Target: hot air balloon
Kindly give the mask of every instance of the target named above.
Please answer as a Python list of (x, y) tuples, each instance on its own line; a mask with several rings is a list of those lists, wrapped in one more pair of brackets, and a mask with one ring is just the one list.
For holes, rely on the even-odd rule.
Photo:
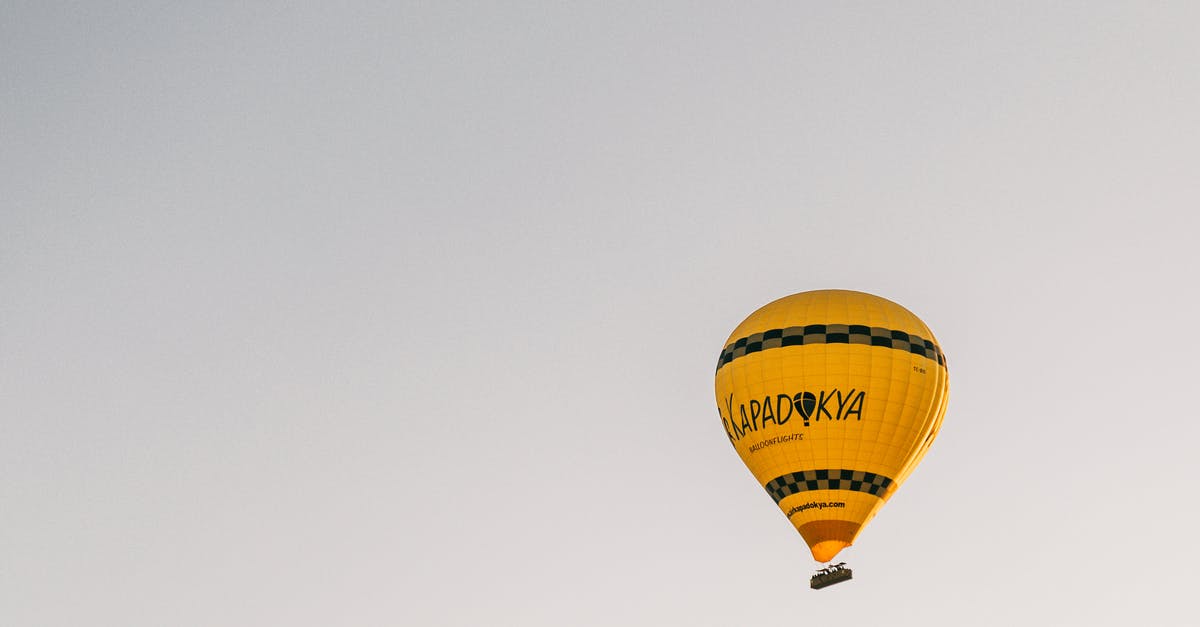
[[(937, 434), (948, 403), (948, 378), (945, 358), (930, 329), (917, 316), (892, 301), (866, 293), (843, 290), (818, 290), (791, 295), (767, 304), (750, 315), (729, 335), (716, 366), (715, 395), (724, 431), (744, 463), (804, 539), (817, 562), (830, 562), (843, 548), (848, 547), (921, 461)], [(850, 578), (850, 571), (842, 564), (823, 569), (811, 580), (814, 589)]]

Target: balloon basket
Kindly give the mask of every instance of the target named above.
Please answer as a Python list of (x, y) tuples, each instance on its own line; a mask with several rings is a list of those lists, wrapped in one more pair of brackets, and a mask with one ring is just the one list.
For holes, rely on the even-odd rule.
[(852, 579), (852, 569), (846, 568), (842, 562), (841, 564), (836, 565), (819, 570), (810, 580), (810, 587), (813, 589), (819, 589), (845, 581)]

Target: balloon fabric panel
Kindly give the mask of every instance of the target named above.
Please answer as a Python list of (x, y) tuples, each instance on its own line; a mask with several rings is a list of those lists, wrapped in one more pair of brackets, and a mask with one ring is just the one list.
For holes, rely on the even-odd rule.
[(718, 359), (715, 383), (716, 400), (726, 434), (748, 468), (804, 538), (817, 561), (827, 562), (852, 542), (924, 456), (937, 431), (946, 408), (947, 382), (945, 359), (929, 328), (909, 311), (891, 301), (865, 293), (841, 290), (823, 290), (793, 295), (768, 304), (752, 314), (732, 332)]

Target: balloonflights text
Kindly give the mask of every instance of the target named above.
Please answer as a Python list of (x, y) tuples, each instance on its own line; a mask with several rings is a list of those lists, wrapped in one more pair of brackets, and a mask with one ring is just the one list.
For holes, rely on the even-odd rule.
[(750, 446), (749, 452), (753, 453), (764, 448), (791, 441), (799, 441), (804, 439), (804, 433), (791, 433), (785, 434), (761, 441)]
[[(724, 401), (724, 410), (719, 412), (730, 442), (736, 442), (748, 434), (770, 429), (786, 424), (798, 415), (805, 427), (823, 419), (828, 421), (861, 420), (866, 392), (852, 389), (845, 393), (839, 389), (815, 392), (806, 391), (792, 394), (767, 395), (762, 399), (750, 399), (748, 403), (737, 403), (736, 410), (734, 397), (731, 393)], [(762, 442), (751, 448), (751, 453), (761, 447), (782, 442), (783, 435)], [(803, 439), (803, 434), (788, 434), (790, 439)]]

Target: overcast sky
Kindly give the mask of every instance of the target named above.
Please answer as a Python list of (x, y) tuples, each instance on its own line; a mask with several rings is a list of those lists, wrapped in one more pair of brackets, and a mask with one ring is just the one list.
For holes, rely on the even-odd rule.
[[(0, 624), (18, 626), (423, 626), (1068, 625), (1193, 624), (1197, 560), (1197, 340), (1200, 206), (1200, 10), (1194, 2), (624, 3), (6, 3), (0, 14)], [(843, 554), (856, 579), (818, 592), (807, 589), (815, 564), (798, 534), (737, 458), (719, 422), (712, 385), (714, 363), (730, 331), (756, 307), (793, 292), (834, 287), (873, 292), (907, 306), (932, 328), (949, 361), (951, 400), (942, 432), (923, 464)]]

